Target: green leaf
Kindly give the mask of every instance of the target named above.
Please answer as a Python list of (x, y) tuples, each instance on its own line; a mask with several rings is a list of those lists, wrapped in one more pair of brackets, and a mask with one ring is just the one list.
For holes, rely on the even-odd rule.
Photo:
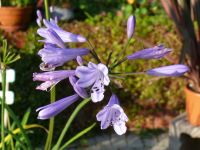
[[(10, 140), (12, 136), (15, 137), (12, 135), (15, 135), (22, 132), (20, 128), (15, 129), (14, 131), (10, 132), (9, 133), (5, 138), (5, 141), (3, 142), (6, 142)], [(49, 131), (44, 127), (42, 125), (36, 124), (31, 124), (29, 125), (24, 125), (23, 128), (26, 129), (39, 128), (43, 129), (47, 132)], [(2, 147), (2, 143), (0, 143), (0, 149)], [(21, 140), (16, 140), (19, 141)]]
[(32, 148), (31, 143), (27, 135), (26, 134), (26, 133), (23, 127), (18, 119), (14, 113), (10, 108), (9, 106), (5, 105), (5, 109), (6, 108), (8, 112), (10, 117), (15, 121), (17, 125), (20, 129), (22, 134), (25, 139), (28, 146), (29, 147), (27, 148), (31, 150)]
[(30, 114), (31, 110), (31, 108), (28, 108), (25, 114), (24, 115), (22, 120), (21, 123), (23, 126), (27, 124)]

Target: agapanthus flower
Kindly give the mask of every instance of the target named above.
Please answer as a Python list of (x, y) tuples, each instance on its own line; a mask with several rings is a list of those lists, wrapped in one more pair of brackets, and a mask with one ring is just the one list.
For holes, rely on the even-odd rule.
[(82, 57), (78, 56), (77, 56), (76, 60), (79, 65), (82, 66), (83, 65), (83, 61)]
[(159, 59), (163, 57), (169, 53), (170, 51), (171, 53), (171, 49), (163, 47), (165, 46), (163, 45), (157, 45), (159, 46), (155, 46), (151, 48), (147, 48), (143, 50), (139, 51), (136, 52), (126, 57), (130, 60), (139, 59)]
[(46, 27), (47, 28), (39, 28), (37, 31), (38, 34), (42, 37), (48, 40), (49, 40), (49, 37), (47, 33), (48, 29), (50, 29), (54, 30), (57, 34), (62, 40), (62, 41), (67, 42), (85, 42), (86, 40), (86, 38), (80, 35), (74, 34), (66, 31), (60, 28), (54, 20), (48, 21), (44, 19), (43, 18), (43, 22)]
[(84, 88), (91, 87), (91, 98), (93, 102), (97, 102), (102, 100), (104, 97), (104, 90), (105, 92), (104, 85), (108, 86), (107, 85), (109, 84), (110, 80), (108, 76), (108, 69), (105, 65), (100, 63), (100, 64), (97, 65), (89, 61), (88, 66), (78, 66), (76, 69), (75, 73), (78, 78), (79, 78), (77, 82), (76, 83), (78, 86)]
[(154, 76), (180, 76), (189, 71), (189, 69), (186, 65), (180, 64), (175, 64), (177, 65), (173, 65), (165, 66), (157, 68), (151, 69), (145, 72), (148, 74)]
[(46, 90), (50, 87), (57, 84), (59, 82), (64, 79), (68, 78), (69, 76), (73, 76), (75, 75), (75, 71), (73, 70), (62, 70), (58, 71), (45, 72), (41, 73), (33, 73), (33, 81), (43, 81), (43, 83), (35, 88), (41, 90)]
[(39, 111), (38, 115), (38, 119), (43, 119), (41, 120), (48, 119), (55, 116), (62, 111), (75, 102), (79, 99), (79, 96), (76, 94), (73, 95), (68, 97), (66, 97), (50, 104), (49, 105), (43, 106), (37, 109), (36, 111)]
[(40, 11), (41, 10), (37, 10), (36, 12), (37, 16), (36, 22), (40, 28), (42, 25), (41, 23), (43, 18), (42, 19), (42, 15)]
[(117, 134), (120, 135), (124, 134), (126, 132), (127, 128), (125, 124), (128, 120), (128, 118), (119, 104), (119, 101), (116, 95), (114, 94), (113, 93), (108, 103), (96, 116), (97, 120), (100, 121), (101, 121), (101, 129), (105, 129), (109, 127), (109, 126), (113, 126), (114, 129)]
[(127, 36), (129, 40), (132, 36), (133, 36), (136, 24), (136, 20), (135, 16), (131, 15), (128, 19), (127, 24)]
[(76, 58), (78, 56), (83, 56), (88, 54), (89, 52), (89, 50), (84, 48), (64, 48), (66, 49), (61, 48), (57, 48), (52, 45), (48, 45), (50, 46), (46, 46), (38, 52), (38, 55), (41, 56), (43, 62), (40, 68), (45, 71), (46, 68), (47, 70), (53, 68), (60, 66), (61, 66), (68, 61), (69, 61)]

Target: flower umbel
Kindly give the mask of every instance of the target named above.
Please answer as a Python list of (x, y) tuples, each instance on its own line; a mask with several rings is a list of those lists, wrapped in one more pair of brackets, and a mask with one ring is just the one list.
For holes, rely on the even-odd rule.
[(98, 121), (101, 121), (101, 129), (105, 129), (109, 127), (109, 126), (113, 126), (114, 129), (117, 134), (120, 135), (124, 134), (126, 132), (127, 128), (125, 124), (128, 120), (128, 118), (119, 104), (119, 102), (117, 96), (114, 94), (113, 93), (108, 103), (96, 116)]
[[(50, 72), (38, 73), (33, 73), (33, 81), (42, 81), (44, 82), (35, 89), (46, 90), (55, 85), (62, 80), (69, 78), (69, 80), (76, 94), (62, 99), (48, 105), (38, 108), (37, 111), (39, 110), (38, 119), (48, 119), (56, 115), (75, 102), (80, 98), (86, 99), (88, 103), (90, 99), (95, 103), (103, 100), (105, 90), (109, 89), (111, 93), (113, 93), (113, 83), (111, 86), (109, 76), (121, 79), (124, 77), (121, 76), (136, 75), (144, 73), (154, 76), (180, 76), (187, 72), (189, 68), (183, 64), (179, 64), (150, 69), (146, 71), (139, 72), (114, 72), (115, 68), (127, 60), (144, 59), (160, 59), (167, 55), (172, 50), (161, 45), (155, 46), (151, 48), (147, 48), (124, 57), (120, 57), (130, 44), (130, 40), (134, 33), (136, 22), (135, 16), (129, 16), (127, 23), (127, 35), (128, 39), (122, 51), (118, 54), (119, 58), (111, 60), (112, 52), (110, 54), (104, 66), (103, 62), (97, 54), (89, 40), (88, 39), (88, 44), (92, 50), (85, 48), (68, 48), (65, 42), (87, 42), (85, 37), (65, 31), (58, 26), (56, 21), (52, 19), (49, 21), (43, 19), (43, 25), (46, 26), (37, 30), (38, 34), (45, 39), (40, 42), (44, 42), (44, 47), (38, 53), (42, 60), (40, 67), (41, 71), (48, 71)], [(116, 95), (112, 94), (108, 103), (96, 116), (97, 120), (101, 122), (101, 129), (106, 129), (110, 126), (113, 126), (115, 132), (119, 135), (125, 134), (127, 129), (126, 124), (128, 118), (119, 103), (119, 101)], [(75, 70), (60, 70), (54, 71), (55, 69), (74, 59), (77, 61), (78, 65)], [(82, 57), (90, 53), (98, 63), (89, 62), (86, 67), (86, 61), (83, 62)], [(42, 17), (38, 12), (38, 18), (41, 24)], [(109, 86), (109, 88), (105, 88), (105, 86)]]

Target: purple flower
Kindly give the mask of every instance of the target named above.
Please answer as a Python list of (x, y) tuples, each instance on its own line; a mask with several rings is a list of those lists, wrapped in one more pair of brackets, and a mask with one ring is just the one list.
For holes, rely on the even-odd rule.
[(91, 87), (91, 98), (93, 102), (97, 102), (102, 100), (104, 97), (104, 90), (105, 92), (104, 85), (108, 85), (110, 81), (108, 75), (108, 69), (105, 65), (100, 63), (100, 64), (97, 65), (93, 63), (89, 62), (87, 67), (85, 66), (78, 66), (75, 72), (76, 76), (79, 78), (77, 82), (76, 83), (78, 86), (84, 88)]
[(54, 20), (48, 21), (44, 19), (43, 18), (43, 22), (46, 27), (47, 28), (39, 28), (37, 31), (38, 34), (42, 37), (46, 39), (50, 39), (49, 38), (47, 34), (47, 30), (50, 29), (54, 30), (62, 40), (62, 41), (67, 42), (85, 42), (86, 40), (83, 36), (74, 34), (69, 32), (67, 32), (62, 29), (58, 26)]
[(162, 67), (151, 69), (147, 71), (146, 70), (147, 74), (154, 76), (180, 76), (187, 72), (188, 70), (189, 72), (189, 68), (185, 65), (179, 64), (175, 65), (165, 66)]
[(171, 52), (171, 49), (166, 48), (162, 45), (157, 45), (159, 46), (154, 46), (153, 48), (149, 48), (136, 52), (131, 55), (130, 55), (126, 57), (130, 60), (139, 59), (159, 59), (163, 57), (170, 52)]
[(73, 70), (62, 70), (58, 71), (54, 71), (41, 73), (33, 73), (33, 81), (44, 81), (44, 83), (43, 83), (37, 87), (35, 88), (41, 90), (46, 90), (50, 87), (56, 84), (62, 80), (68, 78), (70, 76), (71, 76), (75, 75), (75, 71)]
[(39, 111), (38, 115), (38, 119), (42, 119), (43, 120), (48, 119), (55, 116), (62, 111), (72, 104), (78, 100), (79, 96), (76, 94), (73, 95), (65, 98), (64, 98), (48, 105), (41, 107), (36, 110), (37, 112)]
[(131, 15), (128, 19), (127, 24), (127, 36), (129, 40), (132, 36), (133, 36), (136, 23), (136, 19), (135, 16)]
[(41, 21), (42, 23), (42, 15), (40, 11), (41, 10), (38, 10), (36, 11), (37, 17), (36, 21), (39, 27), (41, 27), (42, 26)]
[(87, 55), (89, 52), (89, 50), (84, 48), (74, 48), (70, 49), (64, 48), (66, 49), (58, 48), (57, 48), (52, 45), (47, 45), (37, 53), (40, 55), (44, 63), (41, 64), (40, 68), (45, 71), (56, 67), (61, 66), (66, 62), (70, 60), (74, 59), (78, 56), (80, 56)]
[(61, 48), (65, 48), (65, 45), (63, 41), (54, 30), (50, 29), (47, 29), (46, 32), (48, 38), (43, 40), (38, 40), (41, 42), (47, 43), (48, 45), (48, 43), (56, 45)]
[(76, 83), (78, 79), (74, 76), (70, 76), (69, 79), (70, 82), (73, 87), (74, 91), (82, 98), (84, 99), (89, 97), (87, 92), (86, 89), (79, 87)]
[(109, 127), (109, 126), (113, 126), (114, 129), (117, 134), (120, 135), (124, 134), (126, 132), (127, 128), (125, 124), (128, 120), (128, 118), (121, 107), (120, 107), (118, 99), (116, 95), (114, 94), (113, 93), (108, 103), (96, 116), (97, 120), (100, 121), (101, 121), (101, 129), (105, 129)]
[(79, 65), (82, 66), (83, 65), (83, 61), (82, 57), (78, 56), (77, 56), (76, 60)]

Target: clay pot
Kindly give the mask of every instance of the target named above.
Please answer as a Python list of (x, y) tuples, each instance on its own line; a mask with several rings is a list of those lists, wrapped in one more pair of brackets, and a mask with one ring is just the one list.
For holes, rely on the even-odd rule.
[(30, 22), (32, 18), (33, 9), (35, 9), (31, 6), (26, 6), (28, 7), (0, 7), (0, 28), (8, 32), (11, 32), (16, 31), (20, 29), (25, 29), (28, 25)]
[(188, 120), (191, 124), (196, 126), (200, 126), (200, 93), (197, 93), (191, 90), (190, 88), (186, 87), (185, 86), (186, 102), (186, 109)]

